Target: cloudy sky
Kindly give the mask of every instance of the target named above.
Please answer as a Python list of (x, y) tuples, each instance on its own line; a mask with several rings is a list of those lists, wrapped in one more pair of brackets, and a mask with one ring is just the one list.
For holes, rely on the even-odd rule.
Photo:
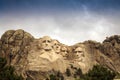
[(32, 34), (35, 38), (39, 38), (43, 36), (48, 35), (52, 37), (53, 38), (57, 39), (63, 43), (70, 45), (74, 44), (78, 42), (82, 42), (86, 40), (94, 40), (102, 42), (107, 36), (109, 36), (117, 34), (119, 35), (120, 33), (120, 0), (0, 0), (0, 37), (6, 30), (13, 29), (23, 29), (28, 32)]

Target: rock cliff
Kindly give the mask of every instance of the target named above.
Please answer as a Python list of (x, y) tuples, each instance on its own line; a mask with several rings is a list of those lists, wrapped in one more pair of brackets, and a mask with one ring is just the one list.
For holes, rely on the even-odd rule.
[(12, 65), (14, 66), (16, 70), (16, 74), (22, 75), (25, 78), (23, 79), (29, 78), (33, 80), (43, 80), (47, 78), (50, 74), (56, 71), (59, 71), (64, 74), (66, 70), (66, 69), (71, 67), (71, 65), (77, 68), (81, 68), (84, 74), (96, 64), (100, 64), (107, 67), (111, 70), (118, 72), (120, 72), (120, 36), (116, 35), (109, 37), (108, 37), (101, 43), (94, 41), (89, 40), (84, 42), (75, 44), (76, 45), (68, 46), (59, 42), (58, 40), (52, 39), (48, 36), (43, 36), (42, 38), (36, 39), (30, 34), (25, 31), (21, 29), (18, 30), (9, 30), (4, 33), (1, 37), (0, 42), (0, 56), (1, 56), (7, 59), (7, 65)]

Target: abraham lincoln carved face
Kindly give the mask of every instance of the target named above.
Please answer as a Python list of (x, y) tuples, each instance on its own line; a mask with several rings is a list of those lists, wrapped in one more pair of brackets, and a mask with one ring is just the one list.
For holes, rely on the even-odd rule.
[(84, 52), (82, 48), (81, 47), (77, 47), (76, 49), (75, 47), (74, 53), (79, 57), (84, 57)]
[(85, 54), (84, 53), (84, 49), (81, 47), (76, 47), (74, 51), (74, 52), (77, 57), (77, 59), (79, 62), (83, 62), (84, 60)]

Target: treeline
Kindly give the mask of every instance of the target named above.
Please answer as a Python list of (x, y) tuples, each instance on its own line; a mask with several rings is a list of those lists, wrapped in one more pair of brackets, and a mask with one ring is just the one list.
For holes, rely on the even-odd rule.
[(93, 66), (92, 70), (89, 70), (88, 73), (84, 74), (84, 77), (83, 75), (82, 79), (79, 80), (113, 80), (115, 78), (116, 74), (116, 73), (100, 65), (96, 65), (94, 66)]
[[(45, 80), (66, 80), (66, 76), (68, 79), (69, 77), (72, 78), (72, 77), (76, 80), (113, 80), (115, 78), (116, 74), (116, 73), (100, 65), (97, 65), (93, 66), (93, 68), (92, 69), (87, 72), (89, 73), (83, 74), (81, 69), (79, 68), (73, 67), (71, 64), (71, 69), (67, 68), (65, 73), (64, 74), (59, 71), (58, 71), (54, 74), (50, 74), (48, 78)], [(6, 66), (7, 62), (5, 58), (1, 58), (0, 56), (0, 80), (23, 80), (23, 77), (21, 76), (19, 76), (15, 74), (15, 70), (14, 67), (10, 66)], [(73, 70), (74, 68), (74, 73), (72, 72)]]
[[(66, 80), (66, 77), (70, 77), (70, 78), (74, 77), (75, 80), (113, 80), (115, 78), (116, 74), (116, 73), (100, 65), (95, 65), (95, 67), (94, 65), (92, 69), (87, 72), (89, 73), (83, 74), (81, 69), (80, 68), (76, 69), (78, 68), (71, 66), (73, 67), (70, 67), (75, 69), (74, 73), (71, 72), (71, 69), (67, 68), (65, 74), (61, 74), (59, 71), (57, 74), (52, 74), (49, 76), (50, 77), (45, 80)], [(60, 75), (62, 76), (58, 76), (58, 74)]]
[(15, 70), (13, 66), (6, 66), (7, 62), (8, 61), (4, 58), (0, 57), (0, 80), (23, 80), (23, 77), (21, 76), (19, 76), (15, 74)]

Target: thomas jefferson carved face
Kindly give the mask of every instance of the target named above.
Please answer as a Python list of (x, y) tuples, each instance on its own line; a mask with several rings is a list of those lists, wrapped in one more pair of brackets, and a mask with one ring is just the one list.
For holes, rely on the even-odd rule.
[(59, 42), (57, 40), (53, 40), (52, 42), (52, 46), (55, 52), (58, 53), (60, 52), (60, 47), (61, 49)]
[(52, 46), (51, 42), (52, 44), (52, 39), (50, 37), (46, 36), (45, 35), (42, 39), (42, 41), (41, 45), (42, 49), (46, 50), (44, 51), (48, 51), (52, 50)]

